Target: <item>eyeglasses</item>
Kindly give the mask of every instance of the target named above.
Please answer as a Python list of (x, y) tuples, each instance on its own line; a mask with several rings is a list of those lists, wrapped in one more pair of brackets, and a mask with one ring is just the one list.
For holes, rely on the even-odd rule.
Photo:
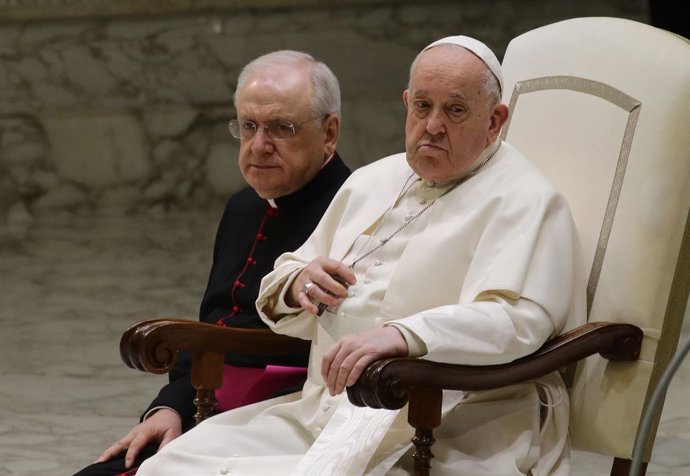
[(264, 123), (265, 124), (258, 124), (254, 121), (233, 119), (228, 124), (229, 131), (233, 137), (243, 140), (248, 140), (252, 139), (260, 128), (262, 128), (267, 137), (275, 141), (283, 141), (291, 139), (296, 135), (298, 128), (308, 123), (326, 116), (324, 115), (315, 117), (301, 123), (295, 124), (290, 121), (277, 120)]

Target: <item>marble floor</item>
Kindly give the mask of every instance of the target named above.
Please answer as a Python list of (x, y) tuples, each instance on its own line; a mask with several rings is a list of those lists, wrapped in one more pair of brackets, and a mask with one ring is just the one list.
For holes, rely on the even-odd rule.
[[(118, 344), (122, 331), (133, 322), (152, 317), (194, 317), (206, 279), (215, 225), (220, 209), (197, 213), (177, 213), (160, 216), (82, 216), (60, 215), (38, 219), (27, 230), (15, 230), (0, 236), (0, 411), (0, 476), (68, 475), (92, 461), (106, 446), (129, 430), (165, 378), (127, 369), (119, 359)], [(690, 475), (690, 363), (685, 363), (672, 383), (665, 406), (649, 475)], [(608, 475), (609, 459), (578, 453), (573, 456), (573, 476)]]

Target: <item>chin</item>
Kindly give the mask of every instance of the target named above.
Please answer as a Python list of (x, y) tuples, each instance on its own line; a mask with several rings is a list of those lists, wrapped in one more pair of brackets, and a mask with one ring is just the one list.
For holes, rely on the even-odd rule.
[(263, 188), (252, 187), (259, 196), (261, 198), (266, 200), (278, 198), (282, 194), (271, 189), (272, 190), (261, 189)]
[(250, 173), (245, 176), (245, 181), (263, 198), (275, 198), (270, 195), (274, 195), (276, 191), (283, 190), (279, 180), (276, 180), (276, 177), (261, 173)]
[(430, 167), (427, 161), (420, 166), (419, 160), (414, 162), (408, 162), (413, 171), (421, 178), (425, 180), (438, 180), (439, 173), (434, 167)]
[(447, 177), (442, 176), (438, 174), (420, 173), (417, 174), (422, 180), (434, 182), (446, 180)]

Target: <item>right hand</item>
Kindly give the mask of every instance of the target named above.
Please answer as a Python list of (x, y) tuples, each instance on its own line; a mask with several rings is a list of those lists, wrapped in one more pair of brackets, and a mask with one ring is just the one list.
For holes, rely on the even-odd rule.
[[(350, 285), (356, 284), (356, 279), (352, 270), (341, 262), (321, 256), (316, 258), (299, 273), (293, 282), (287, 294), (287, 304), (293, 307), (299, 306), (314, 315), (318, 315), (318, 307), (313, 300), (332, 306), (339, 306), (344, 298), (347, 297), (347, 288), (333, 278), (337, 275)], [(315, 283), (307, 297), (304, 291), (305, 283)]]
[(100, 463), (111, 459), (122, 452), (126, 450), (125, 463), (125, 468), (130, 468), (137, 456), (144, 447), (153, 442), (159, 442), (159, 449), (182, 434), (182, 423), (180, 417), (174, 410), (163, 408), (158, 410), (142, 422), (131, 429), (126, 435), (104, 451), (94, 463)]

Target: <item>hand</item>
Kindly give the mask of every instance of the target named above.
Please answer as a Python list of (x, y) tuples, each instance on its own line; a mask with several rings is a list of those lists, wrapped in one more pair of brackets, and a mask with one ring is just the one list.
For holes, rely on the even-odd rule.
[(126, 450), (125, 463), (125, 468), (130, 468), (140, 451), (151, 442), (159, 442), (159, 449), (177, 437), (182, 434), (182, 423), (178, 414), (174, 411), (166, 408), (162, 408), (145, 420), (131, 429), (129, 433), (115, 443), (103, 452), (96, 461), (96, 463), (107, 461)]
[[(333, 277), (339, 277), (350, 285), (356, 284), (356, 278), (351, 269), (341, 262), (325, 257), (317, 257), (305, 268), (300, 272), (293, 282), (287, 294), (287, 304), (293, 307), (300, 306), (314, 315), (318, 315), (318, 306), (312, 302), (316, 300), (329, 306), (339, 306), (347, 295), (347, 289)], [(306, 283), (313, 283), (308, 296), (304, 292)]]
[(408, 356), (408, 350), (407, 343), (399, 330), (392, 326), (373, 329), (345, 336), (338, 341), (334, 345), (322, 358), (322, 376), (327, 385), (331, 395), (340, 394), (346, 387), (354, 384), (368, 365), (376, 360), (387, 357)]

